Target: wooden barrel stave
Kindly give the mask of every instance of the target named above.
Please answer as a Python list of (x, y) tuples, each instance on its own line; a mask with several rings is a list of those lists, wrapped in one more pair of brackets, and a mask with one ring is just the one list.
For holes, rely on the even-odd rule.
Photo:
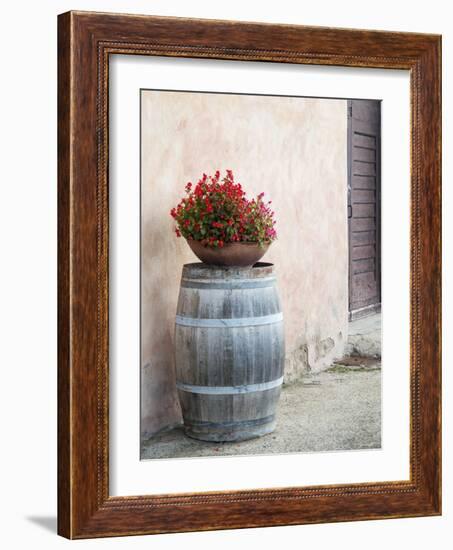
[(280, 396), (281, 386), (275, 389), (257, 393), (252, 396), (243, 394), (228, 396), (209, 396), (183, 392), (179, 392), (182, 410), (187, 412), (184, 419), (186, 434), (192, 437), (209, 441), (237, 441), (256, 437), (270, 433), (275, 429), (276, 421), (276, 404)]
[(251, 318), (276, 314), (281, 311), (278, 296), (275, 291), (275, 287), (267, 287), (255, 289), (239, 289), (235, 288), (215, 289), (206, 285), (205, 288), (195, 288), (181, 287), (178, 308), (178, 315), (191, 318), (210, 319), (228, 319)]
[(196, 438), (211, 441), (235, 441), (259, 436), (272, 431), (275, 427), (275, 413), (283, 379), (284, 347), (283, 323), (273, 267), (269, 264), (248, 269), (215, 268), (196, 263), (184, 266), (177, 311), (175, 335), (175, 356), (178, 393), (183, 413), (186, 434)]
[[(178, 366), (178, 382), (203, 386), (229, 386), (253, 384), (281, 377), (281, 364), (284, 359), (284, 350), (281, 344), (283, 337), (283, 328), (281, 322), (266, 326), (248, 327), (233, 329), (198, 329), (194, 327), (178, 327), (175, 336), (175, 345), (176, 362)], [(249, 349), (256, 349), (257, 353), (249, 354)], [(213, 337), (213, 330), (218, 334)], [(233, 370), (230, 365), (236, 365)]]

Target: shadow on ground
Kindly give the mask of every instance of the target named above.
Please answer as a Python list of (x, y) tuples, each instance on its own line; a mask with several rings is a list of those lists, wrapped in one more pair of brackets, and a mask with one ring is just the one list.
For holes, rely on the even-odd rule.
[(37, 525), (45, 530), (53, 533), (57, 533), (57, 520), (56, 516), (30, 516), (25, 519), (34, 524)]

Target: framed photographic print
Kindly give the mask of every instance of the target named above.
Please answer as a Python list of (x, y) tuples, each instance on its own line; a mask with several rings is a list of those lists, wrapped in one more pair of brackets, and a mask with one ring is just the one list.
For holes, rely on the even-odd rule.
[(432, 35), (79, 12), (59, 15), (59, 385), (59, 534), (69, 538), (80, 538), (433, 515), (441, 514), (440, 345), (440, 289), (441, 134), (440, 37)]

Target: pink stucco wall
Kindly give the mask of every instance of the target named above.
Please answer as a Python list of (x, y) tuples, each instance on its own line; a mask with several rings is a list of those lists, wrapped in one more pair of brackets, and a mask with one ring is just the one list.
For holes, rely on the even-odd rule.
[(151, 434), (162, 428), (180, 421), (180, 412), (174, 385), (173, 344), (174, 318), (182, 264), (196, 260), (184, 240), (175, 237), (169, 211), (181, 198), (187, 181), (196, 181), (202, 174), (230, 168), (251, 196), (262, 191), (273, 201), (279, 237), (263, 260), (275, 263), (285, 321), (287, 358), (285, 368), (286, 382), (297, 379), (309, 369), (318, 370), (329, 365), (333, 357), (341, 356), (347, 336), (348, 287), (346, 198), (347, 194), (347, 121), (345, 100), (145, 91), (142, 98), (142, 434)]

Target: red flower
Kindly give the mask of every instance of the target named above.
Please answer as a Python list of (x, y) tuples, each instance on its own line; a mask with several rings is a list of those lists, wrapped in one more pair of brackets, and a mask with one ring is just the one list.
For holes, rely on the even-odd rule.
[(220, 171), (216, 170), (214, 176), (203, 175), (194, 187), (189, 181), (184, 188), (187, 194), (176, 207), (171, 209), (170, 214), (177, 224), (176, 235), (188, 238), (193, 238), (207, 245), (215, 247), (222, 247), (229, 242), (239, 242), (243, 241), (263, 243), (270, 242), (276, 238), (274, 214), (269, 207), (272, 202), (263, 203), (264, 191), (255, 198), (248, 200), (240, 183), (235, 183), (232, 170), (227, 170), (225, 176), (221, 180)]

